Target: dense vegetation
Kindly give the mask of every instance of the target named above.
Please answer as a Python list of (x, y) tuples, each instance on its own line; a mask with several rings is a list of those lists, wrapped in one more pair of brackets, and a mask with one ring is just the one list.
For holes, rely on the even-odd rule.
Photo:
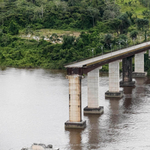
[[(149, 32), (149, 27), (150, 11), (149, 0), (136, 0), (138, 1), (125, 0), (57, 0), (0, 0), (0, 66), (25, 67), (36, 67), (62, 69), (64, 64), (70, 62), (104, 53), (149, 40), (150, 33)], [(27, 39), (23, 39), (18, 36), (19, 32), (26, 35), (33, 34), (33, 30), (45, 29), (79, 30), (81, 33), (79, 37), (68, 35), (62, 35), (62, 43), (55, 42), (54, 45), (52, 41), (60, 40), (57, 34), (49, 37), (50, 41), (45, 41), (43, 36), (39, 40)], [(145, 69), (148, 70), (150, 62), (147, 56), (145, 56)], [(140, 13), (133, 10), (132, 8), (138, 6), (143, 8)], [(128, 11), (124, 11), (124, 7), (128, 8)], [(103, 67), (104, 71), (108, 67)]]

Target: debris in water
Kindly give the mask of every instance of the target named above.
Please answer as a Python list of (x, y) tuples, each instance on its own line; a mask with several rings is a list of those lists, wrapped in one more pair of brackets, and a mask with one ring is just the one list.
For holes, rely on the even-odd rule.
[(20, 150), (61, 150), (58, 148), (53, 148), (53, 145), (50, 144), (46, 146), (45, 144), (39, 143), (41, 144), (33, 143), (31, 147), (32, 148), (23, 148)]

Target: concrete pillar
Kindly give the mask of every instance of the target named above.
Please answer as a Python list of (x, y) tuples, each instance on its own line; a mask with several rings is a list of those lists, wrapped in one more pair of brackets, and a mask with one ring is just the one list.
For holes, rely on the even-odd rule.
[(81, 80), (82, 76), (78, 75), (70, 75), (68, 76), (67, 76), (69, 80), (69, 121), (66, 122), (65, 125), (66, 128), (85, 128), (86, 124), (86, 122), (84, 121), (82, 121), (82, 117), (81, 104)]
[(87, 77), (88, 85), (87, 83), (88, 91), (87, 89), (88, 93), (88, 106), (84, 108), (84, 114), (102, 114), (103, 112), (103, 107), (99, 106), (100, 97), (99, 84), (99, 69), (103, 68), (101, 67), (99, 68), (97, 68), (88, 73)]
[(142, 52), (142, 53), (135, 54), (135, 67), (134, 71), (132, 75), (134, 77), (145, 77), (146, 73), (144, 71), (144, 53), (146, 52)]
[(108, 90), (105, 94), (105, 97), (122, 97), (123, 93), (124, 92), (120, 91), (119, 76), (119, 66), (120, 60), (118, 61), (114, 61), (116, 62), (109, 63), (109, 92)]
[(123, 76), (122, 74), (123, 79), (120, 83), (121, 88), (122, 87), (124, 87), (128, 86), (126, 87), (135, 86), (135, 82), (133, 81), (132, 80), (132, 60), (133, 56), (131, 56), (129, 57), (123, 58), (122, 63), (122, 72)]

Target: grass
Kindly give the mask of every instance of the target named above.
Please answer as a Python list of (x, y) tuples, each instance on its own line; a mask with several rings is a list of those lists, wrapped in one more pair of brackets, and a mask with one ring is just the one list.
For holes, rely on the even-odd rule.
[[(143, 18), (142, 12), (145, 10), (149, 9), (147, 8), (140, 4), (141, 3), (137, 0), (136, 2), (134, 1), (128, 0), (124, 0), (122, 3), (121, 0), (116, 0), (116, 2), (121, 8), (121, 12), (125, 12), (129, 11), (134, 12), (135, 16), (136, 14), (138, 18)], [(131, 3), (129, 6), (129, 2), (131, 1)]]

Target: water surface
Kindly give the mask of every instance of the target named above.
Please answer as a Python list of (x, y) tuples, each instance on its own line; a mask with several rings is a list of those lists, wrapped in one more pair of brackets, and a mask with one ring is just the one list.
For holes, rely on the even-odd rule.
[[(146, 78), (136, 79), (136, 88), (124, 88), (124, 97), (121, 99), (105, 99), (104, 94), (108, 89), (108, 76), (100, 74), (100, 103), (104, 108), (104, 114), (100, 116), (96, 115), (91, 115), (83, 116), (83, 120), (86, 120), (87, 124), (86, 129), (82, 130), (73, 129), (69, 130), (64, 130), (64, 122), (69, 119), (69, 110), (68, 81), (66, 78), (66, 73), (63, 71), (57, 71), (38, 69), (20, 69), (8, 68), (5, 70), (0, 70), (0, 150), (20, 150), (24, 147), (29, 147), (34, 143), (52, 144), (56, 147), (60, 148), (60, 150), (90, 150), (94, 149), (101, 150), (146, 150), (150, 149), (150, 95), (150, 79)], [(87, 107), (87, 78), (85, 77), (82, 81), (82, 108)]]

